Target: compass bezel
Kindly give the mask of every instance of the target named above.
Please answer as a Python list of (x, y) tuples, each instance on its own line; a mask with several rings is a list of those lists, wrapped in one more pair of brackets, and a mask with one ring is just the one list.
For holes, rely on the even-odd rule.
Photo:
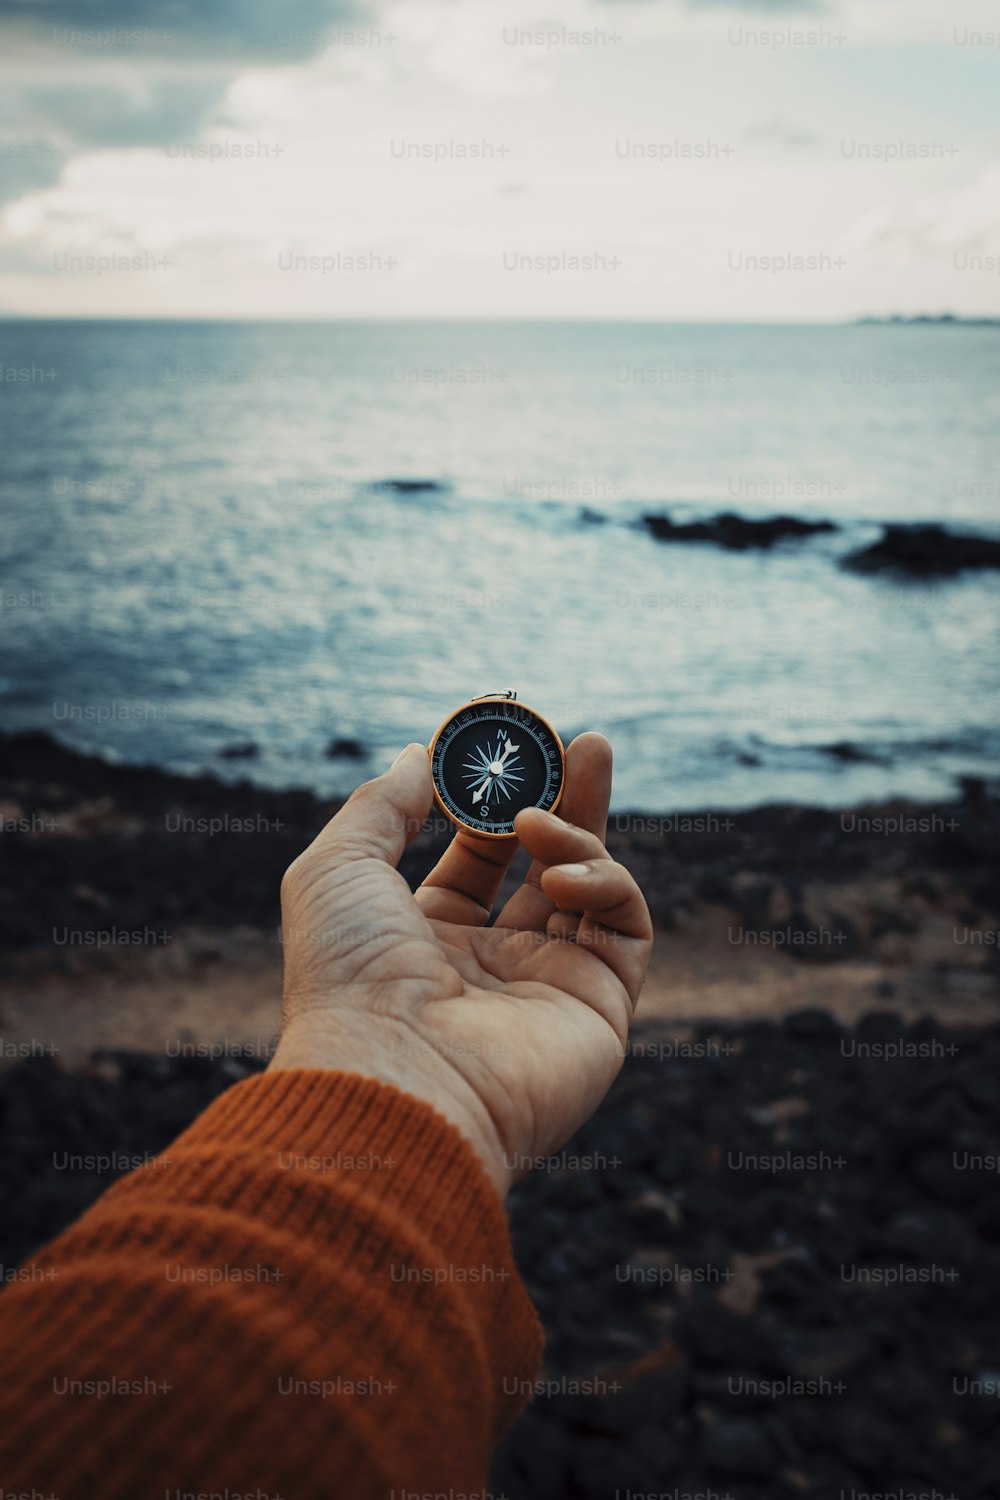
[(565, 788), (566, 768), (566, 753), (561, 737), (549, 719), (537, 710), (508, 693), (486, 694), (471, 699), (448, 714), (435, 731), (428, 746), (428, 756), (431, 769), (434, 801), (453, 825), (479, 839), (497, 841), (516, 839), (516, 834), (489, 831), (458, 816), (442, 799), (434, 773), (434, 760), (436, 747), (443, 734), (458, 717), (472, 708), (487, 708), (491, 705), (502, 705), (528, 714), (542, 726), (551, 737), (559, 758), (560, 777), (554, 801), (546, 811), (555, 812), (560, 804)]

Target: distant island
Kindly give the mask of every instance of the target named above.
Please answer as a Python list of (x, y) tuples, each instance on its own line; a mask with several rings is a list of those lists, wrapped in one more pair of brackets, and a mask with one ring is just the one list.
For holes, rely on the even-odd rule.
[(966, 317), (948, 313), (941, 314), (924, 314), (910, 315), (894, 314), (887, 316), (866, 316), (856, 320), (858, 325), (892, 326), (935, 325), (974, 327), (1000, 327), (1000, 317)]

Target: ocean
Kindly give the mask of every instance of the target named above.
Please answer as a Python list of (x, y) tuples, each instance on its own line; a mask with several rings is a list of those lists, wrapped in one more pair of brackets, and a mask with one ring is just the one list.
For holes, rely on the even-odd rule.
[[(872, 798), (948, 796), (959, 776), (993, 774), (1000, 745), (1000, 592), (988, 571), (927, 583), (846, 572), (840, 560), (891, 522), (933, 521), (995, 535), (1000, 531), (1000, 332), (972, 327), (8, 321), (0, 324), (0, 728), (46, 730), (72, 746), (126, 761), (344, 794), (473, 695), (510, 687), (569, 737), (587, 727), (605, 731), (616, 747), (615, 807), (657, 814), (789, 800), (837, 807)], [(832, 520), (836, 531), (756, 552), (658, 542), (640, 522), (644, 511), (696, 518), (719, 511)], [(361, 755), (327, 754), (335, 739), (359, 742)]]

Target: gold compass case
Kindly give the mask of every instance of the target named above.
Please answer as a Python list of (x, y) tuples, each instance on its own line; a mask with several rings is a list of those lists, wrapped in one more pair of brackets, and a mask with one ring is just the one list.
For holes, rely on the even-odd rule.
[(439, 807), (457, 827), (482, 838), (500, 839), (513, 837), (515, 815), (528, 806), (554, 812), (561, 801), (565, 779), (565, 750), (557, 731), (543, 715), (518, 701), (513, 691), (476, 697), (449, 715), (436, 731), (428, 748), (435, 800)]

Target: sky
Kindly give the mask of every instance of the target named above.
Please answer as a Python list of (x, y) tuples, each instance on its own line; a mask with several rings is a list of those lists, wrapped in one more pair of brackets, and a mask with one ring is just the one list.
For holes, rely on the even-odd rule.
[(231, 0), (0, 0), (0, 316), (571, 318), (748, 321), (823, 321), (897, 312), (1000, 315), (1000, 14), (994, 0), (553, 0), (287, 0), (279, 6)]

